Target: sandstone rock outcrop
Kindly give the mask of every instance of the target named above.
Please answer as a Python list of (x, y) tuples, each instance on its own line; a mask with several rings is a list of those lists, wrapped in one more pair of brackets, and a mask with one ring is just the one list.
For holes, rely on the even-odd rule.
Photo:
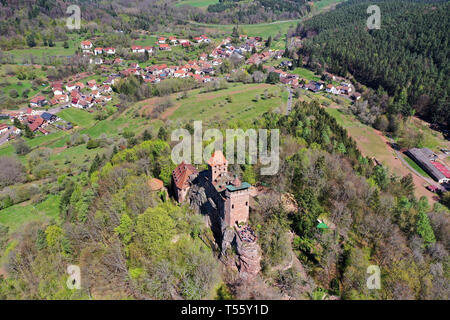
[(238, 261), (237, 263), (240, 275), (243, 280), (249, 281), (254, 279), (261, 269), (260, 263), (261, 261), (261, 257), (260, 248), (256, 241), (251, 243), (238, 240), (237, 245)]

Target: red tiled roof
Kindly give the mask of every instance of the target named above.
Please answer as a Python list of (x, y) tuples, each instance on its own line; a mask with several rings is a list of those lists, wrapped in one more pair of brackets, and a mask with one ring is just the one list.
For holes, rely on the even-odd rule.
[(196, 168), (192, 165), (188, 164), (183, 161), (183, 162), (178, 165), (173, 171), (172, 173), (173, 179), (177, 188), (182, 189), (188, 187), (188, 183), (189, 177), (190, 175), (198, 172)]
[(212, 167), (218, 165), (227, 164), (227, 161), (225, 157), (222, 152), (223, 151), (217, 150), (212, 154), (212, 155), (210, 159), (208, 160), (208, 164)]
[(450, 171), (447, 167), (442, 164), (438, 162), (432, 161), (433, 166), (437, 168), (446, 178), (450, 178)]
[(31, 131), (33, 132), (41, 126), (44, 121), (41, 117), (37, 117), (35, 121), (34, 121), (30, 124), (28, 125)]
[(163, 183), (164, 182), (159, 179), (155, 178), (151, 178), (151, 179), (147, 181), (147, 183), (151, 190), (153, 191), (162, 189), (164, 185)]
[(41, 96), (37, 96), (33, 98), (33, 100), (32, 98), (30, 102), (33, 103), (38, 103), (40, 101), (44, 101), (45, 99), (45, 97)]

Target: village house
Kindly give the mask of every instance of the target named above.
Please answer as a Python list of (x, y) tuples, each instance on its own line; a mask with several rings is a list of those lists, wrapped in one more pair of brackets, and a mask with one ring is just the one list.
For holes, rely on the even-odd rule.
[(8, 131), (9, 129), (8, 125), (4, 124), (0, 124), (0, 134), (2, 134)]
[(326, 87), (325, 91), (329, 93), (335, 94), (339, 94), (341, 92), (332, 84), (328, 84)]
[(33, 98), (32, 98), (30, 102), (30, 107), (42, 107), (47, 104), (47, 101), (45, 97), (41, 96), (37, 96)]
[(88, 81), (87, 80), (87, 84), (90, 90), (97, 90), (97, 84), (95, 79), (92, 80)]
[(68, 102), (69, 100), (68, 96), (67, 94), (64, 94), (60, 95), (55, 95), (51, 101), (50, 102), (51, 105), (55, 105)]
[(54, 85), (52, 88), (52, 89), (54, 96), (58, 95), (62, 95), (64, 92), (62, 88), (62, 85)]
[(28, 126), (30, 130), (30, 131), (35, 132), (44, 123), (44, 119), (37, 115), (33, 116), (28, 116), (27, 118)]
[(22, 130), (14, 126), (11, 126), (10, 128), (11, 132), (10, 133), (14, 135), (18, 135), (17, 136), (21, 134)]
[(77, 90), (81, 90), (85, 88), (85, 85), (81, 82), (77, 82), (76, 84), (75, 82), (75, 86)]
[(51, 123), (55, 121), (57, 117), (55, 115), (48, 112), (44, 112), (39, 116), (43, 119), (49, 123)]
[(166, 38), (164, 37), (159, 37), (158, 39), (158, 43), (161, 44), (165, 44), (166, 40)]
[(184, 48), (189, 47), (190, 47), (191, 43), (189, 40), (183, 39), (178, 41)]
[(99, 47), (94, 49), (94, 54), (97, 55), (103, 54), (103, 48)]
[(145, 49), (141, 46), (132, 46), (131, 49), (133, 53), (144, 53), (145, 51)]
[(109, 47), (110, 48), (105, 48), (105, 50), (106, 54), (110, 55), (114, 55), (116, 52), (115, 48)]
[(178, 42), (177, 38), (173, 36), (171, 36), (169, 37), (169, 41), (172, 45), (176, 45)]
[(67, 83), (65, 87), (68, 92), (70, 92), (76, 89), (76, 85), (73, 83)]
[(171, 51), (171, 48), (169, 44), (166, 44), (164, 43), (159, 45), (159, 50), (170, 51)]
[(81, 48), (83, 51), (84, 52), (89, 52), (92, 47), (92, 45), (91, 41), (87, 41), (89, 40), (85, 41), (82, 41), (81, 44)]
[(112, 89), (110, 85), (105, 85), (102, 87), (102, 90), (104, 93), (108, 93), (112, 92)]
[(150, 46), (145, 46), (144, 49), (148, 54), (151, 54), (155, 52), (155, 48)]

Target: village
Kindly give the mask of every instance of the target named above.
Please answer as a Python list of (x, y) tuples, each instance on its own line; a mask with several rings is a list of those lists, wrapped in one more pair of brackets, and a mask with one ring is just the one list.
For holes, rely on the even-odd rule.
[[(239, 44), (233, 44), (230, 37), (225, 38), (210, 52), (203, 52), (199, 55), (198, 60), (191, 60), (182, 65), (154, 64), (144, 67), (135, 62), (126, 63), (124, 59), (116, 55), (116, 48), (110, 47), (95, 47), (93, 42), (89, 40), (80, 41), (81, 54), (89, 58), (90, 63), (107, 70), (106, 65), (119, 66), (119, 71), (110, 73), (102, 83), (97, 83), (95, 79), (82, 82), (84, 74), (76, 75), (72, 78), (78, 80), (73, 82), (63, 81), (55, 81), (50, 84), (52, 95), (48, 97), (38, 95), (29, 100), (29, 108), (0, 115), (5, 119), (9, 118), (13, 124), (15, 118), (30, 128), (30, 132), (39, 132), (45, 135), (50, 134), (46, 127), (55, 122), (57, 112), (68, 107), (83, 109), (91, 113), (93, 107), (102, 107), (112, 100), (114, 83), (119, 80), (134, 75), (142, 78), (145, 83), (157, 84), (166, 79), (177, 78), (191, 78), (200, 84), (216, 81), (222, 78), (229, 81), (233, 73), (239, 70), (233, 69), (231, 73), (221, 74), (219, 68), (225, 59), (233, 58), (245, 60), (244, 66), (261, 65), (267, 74), (274, 73), (279, 82), (288, 88), (295, 89), (299, 88), (316, 93), (321, 91), (358, 100), (361, 96), (348, 81), (341, 80), (340, 85), (335, 85), (337, 78), (331, 74), (329, 78), (333, 83), (326, 83), (322, 81), (309, 81), (296, 74), (288, 72), (289, 61), (284, 60), (274, 66), (265, 64), (270, 61), (282, 60), (284, 50), (273, 50), (266, 48), (262, 37), (249, 37), (245, 35), (239, 35)], [(129, 49), (130, 53), (143, 54), (150, 56), (156, 56), (158, 51), (169, 51), (178, 46), (185, 48), (202, 44), (208, 44), (212, 43), (208, 36), (202, 35), (189, 40), (178, 38), (174, 36), (157, 38), (157, 47), (133, 45)], [(0, 145), (23, 133), (23, 129), (13, 125), (2, 124), (0, 131)], [(56, 128), (69, 131), (72, 127), (71, 123), (59, 123)], [(249, 59), (244, 58), (250, 55)]]

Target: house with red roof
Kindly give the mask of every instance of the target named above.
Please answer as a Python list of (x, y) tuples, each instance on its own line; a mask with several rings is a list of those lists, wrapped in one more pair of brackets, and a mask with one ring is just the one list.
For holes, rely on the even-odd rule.
[(32, 117), (28, 117), (29, 124), (28, 125), (29, 129), (33, 132), (34, 132), (44, 123), (44, 119), (39, 116), (34, 116)]
[(43, 107), (47, 102), (46, 98), (42, 96), (37, 96), (33, 98), (32, 98), (30, 102), (30, 107)]
[(185, 70), (181, 69), (180, 70), (176, 70), (173, 74), (175, 78), (185, 78), (187, 75)]
[(185, 198), (190, 187), (190, 177), (194, 175), (198, 174), (198, 170), (192, 165), (188, 164), (183, 161), (173, 170), (172, 175), (173, 184), (175, 189), (175, 192), (178, 202), (184, 202)]
[(132, 45), (131, 49), (133, 53), (144, 53), (145, 51), (145, 49), (141, 46), (135, 46), (137, 45), (133, 46)]
[(171, 48), (169, 44), (162, 43), (164, 44), (160, 44), (159, 47), (160, 50), (169, 51), (171, 50)]
[(8, 125), (4, 124), (0, 124), (0, 134), (4, 134), (3, 133), (8, 131), (9, 129)]
[(106, 54), (110, 55), (114, 55), (116, 53), (116, 49), (111, 47), (107, 48), (105, 48), (105, 50)]
[(81, 49), (84, 51), (88, 51), (92, 48), (92, 44), (91, 41), (85, 40), (87, 41), (82, 41), (81, 44)]
[(151, 46), (146, 46), (145, 45), (144, 50), (150, 54), (154, 52), (155, 52), (155, 48)]
[(178, 42), (177, 38), (173, 36), (171, 36), (170, 38), (169, 36), (169, 41), (172, 45), (176, 45)]
[(97, 84), (95, 79), (91, 80), (87, 82), (88, 87), (92, 90), (97, 90)]

